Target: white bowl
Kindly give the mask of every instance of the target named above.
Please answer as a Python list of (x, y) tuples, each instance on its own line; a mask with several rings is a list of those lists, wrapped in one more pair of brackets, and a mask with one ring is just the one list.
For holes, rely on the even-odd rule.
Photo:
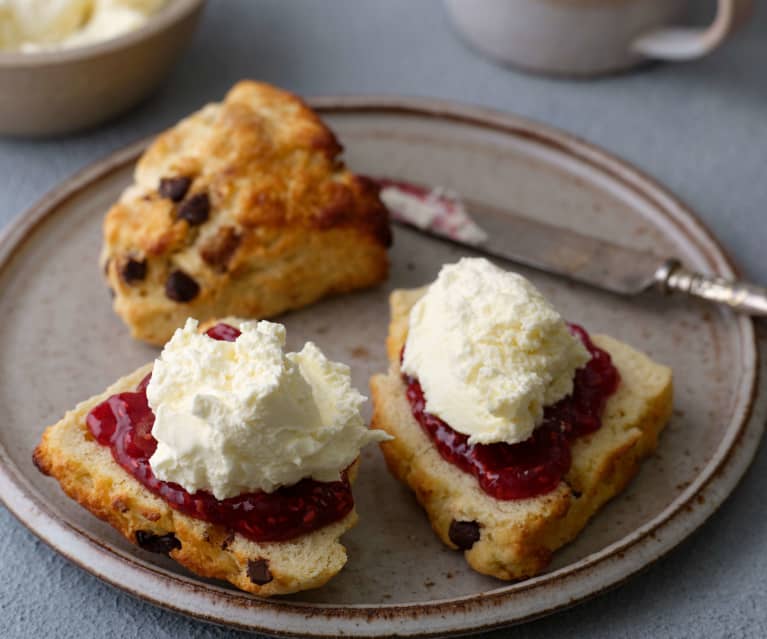
[(136, 104), (163, 81), (194, 32), (206, 0), (169, 0), (168, 4), (138, 29), (121, 36), (83, 47), (30, 53), (0, 52), (0, 134), (38, 137), (72, 132), (99, 124), (127, 110)]

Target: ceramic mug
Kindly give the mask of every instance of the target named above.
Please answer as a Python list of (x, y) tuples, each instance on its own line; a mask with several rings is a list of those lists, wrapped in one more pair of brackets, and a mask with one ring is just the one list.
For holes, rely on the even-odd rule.
[(499, 61), (537, 72), (571, 75), (589, 75), (623, 70), (647, 60), (691, 60), (708, 54), (725, 41), (728, 37), (750, 14), (753, 0), (719, 0), (716, 16), (709, 28), (676, 27), (690, 5), (689, 0), (444, 0), (448, 12), (456, 27), (466, 40), (480, 51)]

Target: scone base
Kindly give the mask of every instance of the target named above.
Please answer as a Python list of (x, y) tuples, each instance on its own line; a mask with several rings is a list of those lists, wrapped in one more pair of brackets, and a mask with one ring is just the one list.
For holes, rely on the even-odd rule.
[(421, 295), (420, 291), (396, 291), (392, 297), (392, 318), (388, 346), (391, 367), (388, 374), (373, 377), (371, 383), (374, 411), (372, 426), (386, 431), (396, 439), (380, 444), (388, 466), (395, 476), (410, 487), (425, 510), (433, 528), (442, 541), (451, 548), (459, 548), (450, 534), (452, 522), (472, 522), (479, 528), (479, 539), (462, 549), (470, 566), (479, 572), (506, 580), (513, 580), (537, 575), (547, 566), (554, 551), (573, 539), (602, 505), (623, 490), (639, 468), (641, 460), (655, 450), (660, 432), (670, 417), (672, 405), (671, 371), (628, 346), (607, 336), (593, 336), (594, 343), (610, 353), (622, 379), (620, 387), (607, 402), (601, 430), (577, 440), (572, 448), (573, 464), (565, 478), (553, 492), (533, 498), (518, 500), (498, 500), (483, 492), (475, 478), (443, 459), (412, 415), (399, 367), (399, 354), (406, 337), (407, 312)]
[[(355, 509), (339, 521), (290, 541), (261, 543), (253, 541), (224, 527), (193, 518), (171, 508), (165, 501), (151, 493), (114, 461), (109, 448), (96, 442), (88, 430), (85, 419), (91, 409), (113, 394), (133, 389), (152, 368), (149, 364), (122, 378), (103, 393), (80, 404), (56, 424), (46, 429), (33, 457), (35, 463), (42, 472), (57, 479), (65, 493), (96, 516), (109, 523), (131, 542), (149, 549), (169, 550), (168, 555), (193, 572), (204, 577), (225, 580), (244, 591), (263, 596), (286, 594), (321, 586), (341, 570), (346, 562), (346, 550), (339, 542), (339, 537), (357, 523), (357, 515)], [(353, 480), (356, 463), (349, 475)]]

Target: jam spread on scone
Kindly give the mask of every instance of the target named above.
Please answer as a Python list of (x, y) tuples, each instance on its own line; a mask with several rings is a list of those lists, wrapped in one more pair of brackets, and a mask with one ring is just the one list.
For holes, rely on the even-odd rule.
[(594, 345), (582, 327), (568, 325), (536, 288), (521, 275), (504, 271), (484, 259), (465, 258), (453, 265), (445, 265), (434, 283), (410, 311), (407, 341), (401, 355), (401, 368), (412, 413), (444, 459), (476, 477), (481, 488), (494, 498), (508, 500), (534, 497), (555, 490), (572, 465), (570, 447), (575, 438), (598, 430), (607, 398), (617, 389), (620, 377), (608, 354)]
[[(87, 415), (87, 427), (100, 444), (110, 447), (115, 461), (151, 492), (164, 499), (171, 507), (193, 517), (227, 527), (255, 541), (285, 541), (316, 530), (344, 518), (353, 508), (354, 502), (347, 473), (342, 471), (337, 481), (321, 481), (308, 477), (290, 485), (281, 485), (271, 491), (260, 490), (246, 492), (218, 500), (209, 490), (189, 491), (177, 483), (158, 479), (150, 462), (159, 444), (152, 433), (156, 418), (146, 397), (152, 374), (145, 377), (134, 391), (116, 394), (94, 407)], [(218, 323), (205, 332), (208, 337), (218, 341), (235, 342), (242, 333), (239, 329), (227, 323)]]
[(603, 409), (608, 398), (616, 391), (621, 378), (607, 352), (594, 345), (584, 329), (571, 323), (570, 329), (584, 344), (591, 356), (587, 364), (576, 371), (571, 394), (551, 406), (545, 407), (542, 422), (534, 431), (530, 438), (520, 443), (468, 444), (469, 436), (456, 431), (438, 417), (426, 411), (423, 391), (417, 378), (403, 375), (407, 388), (407, 397), (414, 417), (428, 435), (443, 458), (475, 477), (483, 490), (497, 499), (523, 499), (547, 493), (556, 488), (571, 466), (571, 445), (577, 437), (589, 434), (600, 428)]

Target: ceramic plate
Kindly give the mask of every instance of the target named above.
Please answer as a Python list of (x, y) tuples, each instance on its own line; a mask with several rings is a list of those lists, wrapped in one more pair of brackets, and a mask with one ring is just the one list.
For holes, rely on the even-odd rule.
[[(765, 407), (758, 389), (758, 354), (752, 322), (724, 311), (651, 295), (628, 301), (523, 269), (568, 319), (624, 340), (675, 369), (675, 412), (655, 455), (628, 489), (595, 517), (578, 539), (557, 553), (547, 573), (513, 585), (472, 573), (461, 556), (441, 546), (410, 493), (390, 477), (376, 448), (364, 451), (361, 478), (355, 489), (361, 523), (344, 538), (350, 558), (343, 572), (320, 590), (267, 601), (191, 575), (170, 560), (138, 550), (63, 495), (56, 482), (36, 472), (30, 455), (43, 429), (76, 404), (158, 354), (153, 348), (134, 342), (113, 312), (97, 263), (102, 215), (131, 179), (132, 166), (144, 145), (138, 144), (111, 156), (62, 185), (8, 230), (0, 243), (0, 380), (0, 490), (10, 510), (35, 533), (74, 562), (112, 584), (150, 602), (203, 619), (274, 634), (327, 635), (434, 635), (478, 631), (551, 613), (614, 586), (666, 553), (701, 524), (729, 494), (752, 458), (763, 428)], [(513, 117), (433, 101), (318, 99), (314, 103), (345, 145), (348, 164), (358, 172), (454, 188), (477, 206), (515, 212), (682, 259), (699, 270), (732, 277), (734, 269), (717, 243), (678, 200), (627, 164), (565, 134)], [(376, 289), (326, 301), (283, 317), (292, 348), (312, 338), (333, 358), (350, 362), (357, 386), (366, 388), (369, 375), (384, 369), (388, 293), (392, 288), (421, 286), (434, 278), (440, 266), (468, 252), (397, 228), (389, 283)]]

